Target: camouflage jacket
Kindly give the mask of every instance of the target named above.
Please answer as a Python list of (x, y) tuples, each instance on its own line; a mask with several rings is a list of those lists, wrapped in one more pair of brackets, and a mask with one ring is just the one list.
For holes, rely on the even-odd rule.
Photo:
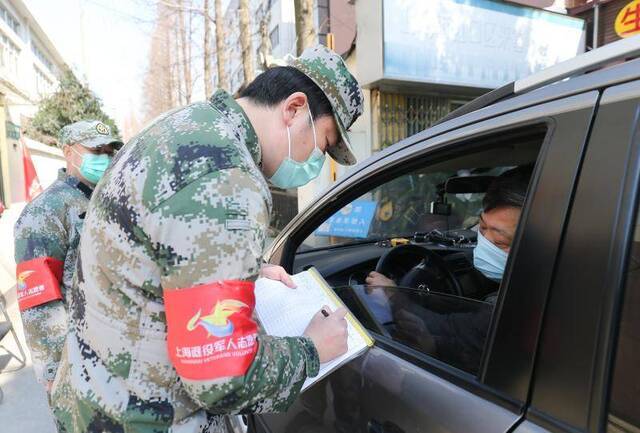
[[(83, 218), (88, 205), (91, 189), (76, 178), (66, 174), (65, 170), (61, 168), (57, 180), (24, 208), (14, 228), (15, 242), (15, 260), (17, 264), (41, 257), (51, 257), (64, 262), (64, 267), (61, 290), (64, 297), (71, 285), (74, 272)], [(38, 381), (44, 384), (54, 379), (67, 329), (67, 313), (64, 301), (55, 301), (23, 311), (22, 318), (27, 342)]]
[(226, 92), (218, 90), (209, 101), (195, 103), (163, 115), (123, 147), (97, 187), (87, 213), (75, 280), (70, 297), (71, 326), (61, 366), (52, 390), (52, 405), (61, 432), (109, 431), (162, 432), (201, 432), (224, 431), (222, 414), (281, 411), (289, 407), (298, 394), (305, 377), (316, 375), (320, 365), (314, 345), (308, 338), (275, 338), (258, 331), (257, 340), (235, 341), (255, 348), (255, 354), (243, 374), (195, 379), (178, 373), (171, 357), (175, 349), (169, 345), (173, 324), (167, 320), (166, 292), (176, 293), (186, 287), (182, 300), (192, 287), (229, 279), (252, 281), (258, 275), (271, 208), (271, 198), (268, 186), (258, 167), (261, 157), (257, 137), (243, 110)]

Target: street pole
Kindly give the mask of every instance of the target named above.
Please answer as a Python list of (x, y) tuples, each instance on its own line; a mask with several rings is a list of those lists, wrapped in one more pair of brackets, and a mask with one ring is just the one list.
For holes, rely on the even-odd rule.
[[(330, 181), (335, 182), (337, 178), (337, 172), (336, 174), (337, 166), (336, 168), (336, 163), (331, 157), (330, 162)], [(334, 34), (330, 32), (326, 34), (326, 43), (328, 48), (332, 50), (335, 50), (335, 43)]]

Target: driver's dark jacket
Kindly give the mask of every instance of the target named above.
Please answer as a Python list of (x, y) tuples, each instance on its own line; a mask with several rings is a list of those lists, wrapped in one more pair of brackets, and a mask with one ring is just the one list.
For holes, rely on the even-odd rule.
[(495, 306), (499, 284), (483, 277), (485, 286), (492, 289), (484, 299), (487, 304), (483, 305), (479, 304), (480, 308), (475, 311), (442, 313), (429, 310), (417, 305), (403, 305), (402, 308), (419, 317), (424, 323), (429, 335), (423, 335), (422, 339), (432, 337), (433, 356), (440, 360), (465, 371), (475, 373), (478, 369), (488, 331), (492, 313)]

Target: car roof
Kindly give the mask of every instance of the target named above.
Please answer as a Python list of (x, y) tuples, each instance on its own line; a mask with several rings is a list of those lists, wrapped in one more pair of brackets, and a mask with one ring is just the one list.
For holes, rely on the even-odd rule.
[[(364, 161), (362, 167), (415, 144), (451, 131), (477, 122), (532, 106), (586, 92), (591, 90), (604, 88), (633, 80), (640, 79), (640, 58), (639, 58), (566, 79), (534, 89), (522, 94), (515, 94), (504, 86), (476, 99), (468, 104), (469, 105), (491, 94), (490, 98), (496, 99), (496, 95), (502, 94), (501, 98), (488, 104), (477, 104), (474, 110), (454, 116), (448, 116), (436, 124), (376, 153)], [(511, 82), (510, 88), (515, 84)]]
[(604, 66), (610, 65), (614, 62), (624, 61), (640, 56), (640, 35), (626, 39), (623, 39), (594, 50), (587, 52), (566, 61), (562, 62), (513, 82), (485, 94), (446, 116), (437, 123), (440, 123), (492, 104), (505, 98), (526, 93), (549, 84), (556, 83), (566, 78), (579, 76), (581, 74), (596, 70)]

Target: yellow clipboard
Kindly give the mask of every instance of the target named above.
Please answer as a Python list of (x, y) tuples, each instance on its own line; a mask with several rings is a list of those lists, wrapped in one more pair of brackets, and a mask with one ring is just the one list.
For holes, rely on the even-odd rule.
[(335, 304), (344, 307), (347, 311), (346, 318), (356, 331), (361, 335), (368, 347), (372, 347), (374, 345), (374, 341), (368, 332), (362, 325), (353, 315), (340, 298), (335, 293), (331, 288), (326, 281), (316, 269), (314, 266), (306, 270), (317, 282), (329, 298), (333, 300)]

